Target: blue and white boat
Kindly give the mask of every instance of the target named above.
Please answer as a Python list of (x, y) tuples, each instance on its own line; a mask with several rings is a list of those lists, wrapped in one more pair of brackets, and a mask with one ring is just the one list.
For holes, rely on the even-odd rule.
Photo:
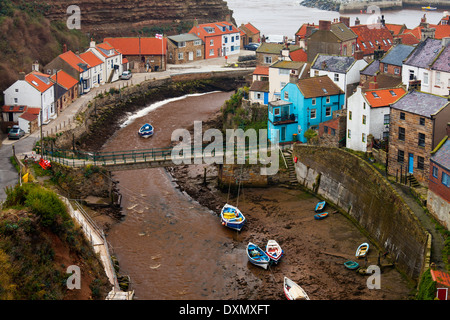
[(326, 203), (325, 201), (322, 201), (318, 202), (315, 208), (315, 212), (321, 212), (325, 207)]
[(153, 126), (147, 123), (140, 128), (138, 132), (139, 136), (144, 137), (142, 138), (147, 138), (153, 135), (154, 131), (154, 130)]
[(315, 215), (314, 216), (315, 219), (317, 220), (321, 220), (327, 217), (328, 216), (328, 212), (322, 212), (324, 213), (319, 213)]
[(250, 242), (249, 242), (247, 246), (247, 252), (248, 260), (253, 264), (262, 268), (267, 269), (269, 265), (270, 261), (270, 259), (268, 255), (258, 246), (257, 245)]
[(222, 225), (235, 230), (240, 231), (244, 225), (246, 220), (244, 216), (240, 210), (236, 207), (228, 204), (225, 204), (221, 211), (221, 212), (220, 216)]

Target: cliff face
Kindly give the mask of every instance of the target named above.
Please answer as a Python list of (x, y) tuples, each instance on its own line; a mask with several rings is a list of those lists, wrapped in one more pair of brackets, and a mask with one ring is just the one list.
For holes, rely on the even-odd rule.
[[(226, 16), (232, 14), (224, 0), (135, 0), (109, 0), (105, 1), (95, 0), (80, 0), (75, 3), (80, 8), (81, 22), (81, 31), (96, 37), (111, 36), (136, 36), (136, 31), (146, 27), (158, 25), (173, 25), (174, 29), (182, 22), (191, 21), (197, 18), (199, 23), (226, 20)], [(70, 5), (74, 4), (72, 0), (46, 0), (49, 9), (45, 15), (49, 20), (62, 20), (67, 21), (71, 14), (67, 14), (67, 9)]]

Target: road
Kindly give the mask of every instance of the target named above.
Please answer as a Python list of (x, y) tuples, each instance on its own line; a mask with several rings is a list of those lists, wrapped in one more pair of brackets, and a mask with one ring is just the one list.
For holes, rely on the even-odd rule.
[[(246, 55), (252, 55), (255, 51), (242, 50), (239, 54), (229, 56), (227, 60), (223, 57), (197, 61), (191, 63), (179, 65), (167, 64), (167, 70), (162, 72), (140, 73), (133, 74), (132, 80), (121, 80), (103, 85), (97, 88), (92, 88), (90, 92), (81, 96), (69, 106), (55, 119), (43, 127), (44, 136), (46, 132), (58, 132), (70, 129), (71, 125), (74, 125), (73, 120), (80, 109), (87, 104), (101, 92), (107, 91), (111, 88), (118, 88), (127, 85), (135, 85), (147, 80), (152, 79), (159, 80), (177, 74), (217, 71), (222, 71), (227, 70), (226, 64), (233, 64), (237, 62), (239, 56)], [(5, 187), (14, 186), (18, 183), (18, 173), (10, 161), (10, 157), (14, 154), (12, 146), (14, 146), (16, 154), (31, 153), (32, 149), (40, 138), (40, 129), (33, 133), (27, 135), (19, 140), (12, 140), (4, 139), (0, 147), (0, 203), (6, 199)], [(233, 70), (242, 70), (240, 67)]]

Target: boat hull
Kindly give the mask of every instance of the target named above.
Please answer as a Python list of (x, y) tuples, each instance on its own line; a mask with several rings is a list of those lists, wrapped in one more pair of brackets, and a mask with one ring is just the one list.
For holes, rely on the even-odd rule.
[(151, 125), (147, 123), (140, 128), (138, 132), (139, 136), (143, 138), (148, 138), (152, 136), (154, 131), (154, 129)]
[(309, 296), (307, 294), (303, 288), (302, 288), (297, 284), (293, 281), (286, 277), (284, 277), (284, 281), (283, 285), (285, 297), (289, 300), (310, 300)]
[(277, 264), (280, 260), (284, 254), (284, 252), (281, 248), (279, 244), (274, 240), (269, 240), (266, 246), (266, 251), (265, 251), (270, 260)]
[(247, 246), (247, 255), (249, 262), (253, 264), (262, 268), (267, 269), (269, 265), (270, 261), (270, 259), (268, 255), (260, 248), (256, 245), (250, 242)]
[(317, 204), (315, 208), (315, 212), (321, 212), (325, 207), (326, 202), (324, 201), (322, 201), (318, 203)]
[(358, 268), (359, 268), (359, 264), (356, 262), (352, 261), (348, 261), (344, 263), (344, 265), (347, 269), (354, 270)]
[(234, 230), (241, 231), (241, 230), (245, 224), (246, 220), (244, 216), (240, 211), (239, 209), (235, 207), (228, 204), (225, 204), (225, 205), (222, 209), (220, 216), (222, 225)]
[(321, 213), (314, 215), (314, 218), (317, 220), (321, 220), (327, 217), (328, 217), (328, 212), (324, 212), (326, 213)]
[(355, 256), (358, 258), (362, 258), (366, 256), (369, 250), (369, 244), (367, 243), (363, 243), (357, 248)]

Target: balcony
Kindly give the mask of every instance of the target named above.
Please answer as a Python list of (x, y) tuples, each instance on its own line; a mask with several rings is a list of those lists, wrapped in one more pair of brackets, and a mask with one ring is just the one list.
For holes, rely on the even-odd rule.
[(297, 115), (295, 114), (288, 114), (290, 115), (278, 116), (274, 116), (273, 119), (273, 125), (280, 125), (284, 124), (297, 123)]

